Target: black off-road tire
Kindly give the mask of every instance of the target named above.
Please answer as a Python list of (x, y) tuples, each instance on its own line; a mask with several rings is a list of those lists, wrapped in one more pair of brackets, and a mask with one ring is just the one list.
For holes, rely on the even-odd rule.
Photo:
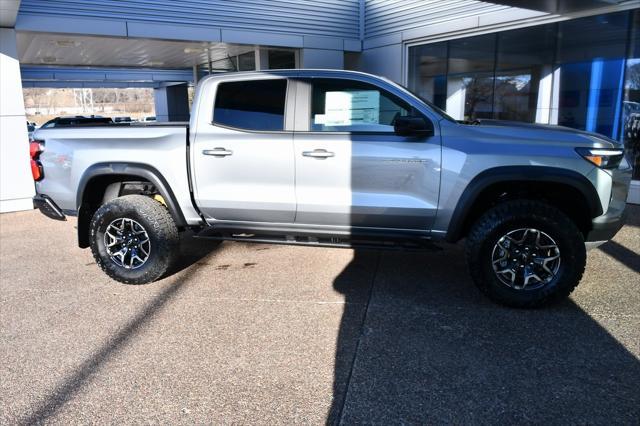
[[(586, 252), (583, 235), (572, 220), (560, 210), (543, 202), (528, 200), (515, 200), (499, 204), (482, 215), (472, 227), (466, 241), (466, 255), (469, 269), (473, 280), (479, 289), (491, 299), (501, 304), (518, 308), (534, 308), (566, 298), (578, 284), (582, 277), (586, 262)], [(549, 235), (556, 243), (560, 251), (560, 266), (554, 278), (542, 287), (537, 289), (514, 289), (499, 280), (492, 267), (492, 255), (494, 247), (503, 235), (520, 228), (535, 228)]]
[[(117, 281), (127, 284), (146, 284), (160, 279), (170, 268), (178, 255), (179, 243), (179, 232), (173, 219), (166, 207), (150, 197), (139, 195), (127, 195), (115, 199), (101, 206), (94, 215), (90, 224), (90, 237), (92, 253), (97, 263), (107, 275)], [(151, 249), (145, 263), (134, 269), (127, 269), (114, 261), (107, 252), (105, 241), (105, 232), (111, 222), (120, 218), (132, 219), (144, 227), (149, 238)]]

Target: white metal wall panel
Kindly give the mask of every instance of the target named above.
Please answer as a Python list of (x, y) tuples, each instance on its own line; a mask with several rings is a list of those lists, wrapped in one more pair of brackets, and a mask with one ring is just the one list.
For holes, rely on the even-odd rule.
[(382, 36), (397, 32), (409, 30), (423, 26), (437, 24), (462, 19), (471, 16), (480, 16), (500, 11), (504, 11), (515, 8), (483, 1), (471, 0), (366, 0), (365, 5), (365, 39)]
[(22, 0), (19, 13), (23, 15), (43, 15), (49, 17), (67, 17), (117, 20), (131, 22), (143, 22), (201, 26), (205, 27), (287, 34), (296, 34), (350, 38), (359, 39), (359, 0), (166, 0), (130, 0), (126, 1), (112, 0)]

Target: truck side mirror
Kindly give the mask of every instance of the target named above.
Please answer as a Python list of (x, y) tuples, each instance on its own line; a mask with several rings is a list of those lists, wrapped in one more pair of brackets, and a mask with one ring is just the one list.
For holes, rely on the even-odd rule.
[(425, 137), (434, 135), (434, 128), (432, 122), (422, 117), (416, 116), (400, 116), (395, 118), (394, 127), (394, 133), (400, 136), (411, 137)]

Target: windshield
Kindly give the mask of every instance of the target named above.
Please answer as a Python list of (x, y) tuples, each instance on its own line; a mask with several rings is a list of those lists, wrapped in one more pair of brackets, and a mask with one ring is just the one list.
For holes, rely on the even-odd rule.
[(450, 116), (443, 110), (431, 102), (412, 90), (404, 86), (400, 86), (404, 89), (420, 100), (445, 118), (447, 120), (456, 123), (458, 123), (458, 121), (454, 119), (454, 118)]

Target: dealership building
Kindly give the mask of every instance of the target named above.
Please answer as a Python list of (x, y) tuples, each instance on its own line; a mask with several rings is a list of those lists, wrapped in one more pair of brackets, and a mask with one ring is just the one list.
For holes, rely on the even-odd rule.
[(186, 120), (189, 116), (187, 89), (209, 73), (290, 68), (331, 68), (359, 70), (381, 75), (404, 85), (460, 120), (494, 119), (560, 125), (599, 133), (625, 143), (628, 154), (636, 166), (629, 202), (640, 202), (640, 0), (490, 0), (91, 0), (0, 0), (0, 212), (30, 209), (33, 186), (29, 166), (28, 141), (22, 87), (72, 88), (153, 87), (157, 120)]

